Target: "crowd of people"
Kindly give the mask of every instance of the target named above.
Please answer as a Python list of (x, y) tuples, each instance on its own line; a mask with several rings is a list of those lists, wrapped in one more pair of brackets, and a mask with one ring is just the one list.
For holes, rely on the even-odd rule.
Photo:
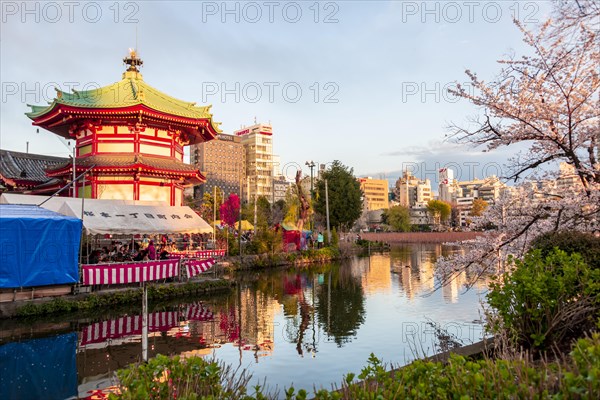
[(169, 254), (176, 252), (190, 250), (198, 250), (202, 249), (203, 245), (209, 241), (211, 235), (203, 234), (196, 234), (192, 235), (186, 234), (179, 238), (181, 240), (177, 241), (165, 235), (156, 236), (152, 238), (145, 235), (138, 240), (134, 240), (130, 243), (125, 243), (118, 241), (112, 241), (110, 245), (94, 250), (90, 253), (89, 264), (116, 262), (128, 262), (158, 260), (162, 260), (169, 259)]

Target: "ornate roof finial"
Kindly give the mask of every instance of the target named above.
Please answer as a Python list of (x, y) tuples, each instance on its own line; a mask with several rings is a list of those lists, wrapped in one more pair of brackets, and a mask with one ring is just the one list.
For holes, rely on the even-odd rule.
[(143, 61), (139, 58), (136, 50), (130, 48), (129, 51), (129, 56), (123, 59), (124, 63), (129, 65), (128, 72), (139, 72), (139, 71), (138, 67), (143, 65)]

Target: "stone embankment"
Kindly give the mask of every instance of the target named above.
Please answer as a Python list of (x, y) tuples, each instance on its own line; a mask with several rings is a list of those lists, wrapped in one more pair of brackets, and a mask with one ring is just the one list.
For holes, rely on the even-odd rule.
[(369, 232), (361, 234), (362, 239), (373, 241), (378, 241), (388, 243), (444, 243), (457, 242), (474, 239), (478, 236), (485, 234), (481, 232), (376, 232), (378, 233)]

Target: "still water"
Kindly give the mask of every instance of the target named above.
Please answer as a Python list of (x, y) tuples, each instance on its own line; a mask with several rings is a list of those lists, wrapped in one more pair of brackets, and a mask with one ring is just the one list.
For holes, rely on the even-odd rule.
[[(388, 253), (354, 258), (339, 264), (321, 265), (302, 270), (286, 269), (237, 274), (238, 288), (225, 295), (186, 299), (149, 308), (149, 357), (158, 354), (213, 357), (235, 367), (239, 366), (250, 371), (255, 382), (266, 383), (272, 391), (293, 385), (296, 389), (329, 388), (340, 381), (346, 372), (360, 372), (371, 352), (393, 366), (403, 365), (416, 357), (436, 352), (436, 338), (430, 322), (436, 322), (465, 345), (481, 339), (480, 304), (485, 294), (485, 282), (465, 292), (466, 274), (437, 291), (434, 263), (437, 257), (455, 252), (458, 248), (432, 244), (396, 246)], [(25, 322), (3, 321), (0, 325), (0, 399), (18, 398), (100, 398), (115, 382), (114, 371), (141, 359), (141, 309), (117, 309), (86, 316), (46, 319)]]

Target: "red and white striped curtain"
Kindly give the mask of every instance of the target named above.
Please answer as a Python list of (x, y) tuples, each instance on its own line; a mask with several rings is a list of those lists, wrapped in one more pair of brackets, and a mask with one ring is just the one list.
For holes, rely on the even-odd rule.
[(215, 261), (212, 257), (207, 259), (199, 260), (185, 260), (185, 270), (188, 278), (190, 278), (200, 274), (208, 270), (215, 264)]
[[(107, 340), (134, 335), (138, 335), (142, 333), (142, 316), (140, 315), (122, 317), (114, 320), (109, 320), (96, 323), (84, 327), (81, 339), (81, 345), (96, 343), (101, 343)], [(175, 311), (171, 312), (157, 312), (148, 314), (148, 332), (165, 331), (177, 326), (179, 322), (179, 313)]]
[(134, 263), (129, 263), (90, 265), (82, 265), (82, 275), (83, 285), (97, 285), (124, 284), (151, 281), (160, 280), (179, 276), (179, 260), (170, 260), (165, 260)]
[(191, 304), (187, 306), (186, 315), (186, 319), (188, 320), (205, 321), (209, 321), (214, 319), (214, 314), (207, 308), (206, 308), (201, 304)]
[(200, 258), (217, 257), (224, 256), (226, 251), (225, 249), (219, 249), (217, 250), (205, 250), (186, 252), (173, 252), (169, 254), (169, 257), (178, 259), (183, 258)]

